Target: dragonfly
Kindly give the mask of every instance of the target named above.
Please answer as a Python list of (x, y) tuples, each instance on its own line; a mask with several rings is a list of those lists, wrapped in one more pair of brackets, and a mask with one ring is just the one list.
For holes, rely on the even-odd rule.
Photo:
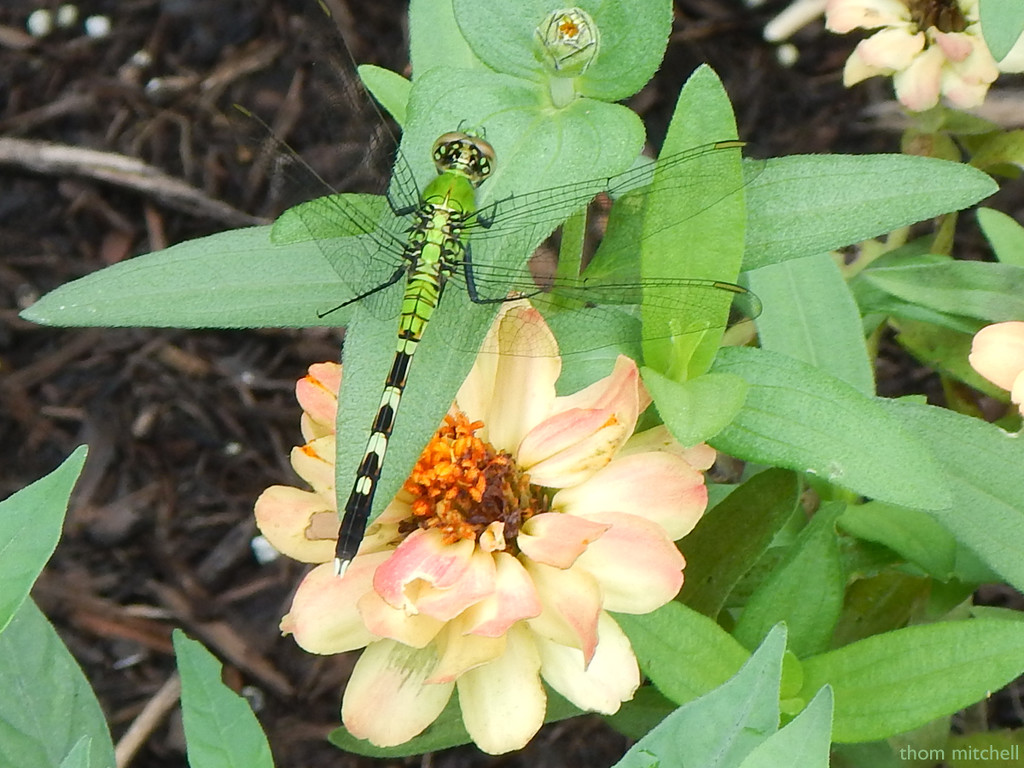
[[(724, 325), (726, 319), (713, 319), (706, 309), (735, 303), (744, 316), (757, 316), (757, 298), (738, 285), (716, 280), (690, 279), (644, 280), (633, 274), (598, 281), (589, 277), (557, 275), (538, 282), (527, 267), (473, 262), (470, 243), (516, 239), (536, 244), (565, 220), (567, 211), (584, 208), (599, 190), (615, 198), (632, 191), (635, 199), (654, 180), (654, 165), (640, 166), (617, 175), (564, 184), (480, 204), (477, 193), (501, 161), (482, 129), (456, 126), (436, 139), (430, 154), (436, 173), (420, 192), (411, 162), (397, 149), (392, 177), (385, 196), (331, 194), (292, 208), (276, 221), (272, 238), (281, 244), (313, 238), (350, 293), (335, 306), (321, 311), (320, 316), (358, 305), (378, 317), (398, 317), (393, 360), (386, 375), (362, 456), (344, 506), (335, 555), (335, 572), (342, 577), (356, 554), (368, 524), (414, 357), (449, 284), (455, 283), (472, 304), (495, 307), (511, 299), (529, 297), (538, 308), (561, 311), (586, 325), (612, 316), (617, 308), (640, 307), (674, 319), (671, 333), (690, 333)], [(737, 152), (743, 143), (732, 139), (700, 146), (658, 161), (658, 173), (670, 172), (704, 157)], [(474, 355), (479, 346), (479, 337), (448, 339), (453, 347)], [(589, 348), (602, 346), (599, 330)], [(741, 191), (734, 186), (722, 194)]]

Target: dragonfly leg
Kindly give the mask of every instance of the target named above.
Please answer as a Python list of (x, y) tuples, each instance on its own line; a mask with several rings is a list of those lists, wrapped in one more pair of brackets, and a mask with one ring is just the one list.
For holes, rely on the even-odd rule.
[(384, 282), (326, 311), (317, 311), (318, 318), (322, 318), (334, 312), (388, 288), (398, 282), (407, 273), (407, 266), (404, 265), (397, 268), (395, 272)]

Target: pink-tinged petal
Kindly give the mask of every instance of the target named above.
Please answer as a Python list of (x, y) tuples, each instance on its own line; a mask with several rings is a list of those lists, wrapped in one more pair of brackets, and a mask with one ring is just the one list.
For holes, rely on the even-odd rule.
[(338, 517), (321, 496), (289, 486), (272, 486), (264, 491), (256, 501), (254, 510), (258, 528), (275, 549), (289, 557), (306, 563), (324, 563), (332, 560), (338, 532)]
[(942, 69), (946, 59), (939, 48), (932, 46), (915, 58), (913, 62), (904, 70), (895, 74), (893, 78), (897, 99), (908, 108), (915, 111), (922, 111), (932, 108), (938, 104), (942, 78)]
[(614, 512), (605, 512), (587, 517), (602, 523), (611, 524), (611, 529), (581, 555), (574, 570), (585, 569), (598, 581), (602, 589), (604, 608), (609, 611), (636, 614), (648, 613), (665, 604), (677, 594), (683, 583), (684, 558), (660, 526), (638, 516)]
[(343, 723), (353, 736), (367, 740), (379, 747), (397, 746), (419, 734), (434, 721), (447, 704), (454, 686), (450, 684), (426, 684), (437, 665), (436, 654), (432, 648), (416, 650), (385, 639), (371, 644), (358, 659), (345, 690), (341, 711)]
[[(387, 638), (414, 648), (423, 648), (430, 644), (444, 628), (444, 622), (424, 614), (419, 614), (391, 606), (373, 590), (369, 589), (358, 597), (357, 608), (364, 624), (373, 635), (379, 638)], [(374, 553), (385, 557), (387, 553)]]
[[(417, 611), (443, 621), (448, 621), (456, 617), (469, 607), (494, 592), (496, 577), (496, 565), (492, 555), (474, 548), (469, 559), (468, 567), (464, 570), (455, 584), (445, 588), (437, 588), (425, 583), (416, 593), (415, 604)], [(406, 588), (405, 593), (409, 594), (410, 590)]]
[(473, 541), (465, 539), (452, 544), (445, 544), (441, 531), (416, 529), (391, 554), (390, 558), (378, 569), (374, 577), (373, 588), (388, 604), (412, 613), (417, 611), (416, 604), (420, 591), (428, 585), (438, 589), (447, 589), (455, 586), (470, 566), (475, 545)]
[(510, 627), (518, 621), (538, 616), (543, 609), (533, 581), (518, 559), (505, 552), (498, 552), (493, 555), (496, 567), (495, 587), (493, 593), (469, 608), (458, 620), (466, 632), (485, 637), (499, 637), (508, 631)]
[(298, 446), (292, 449), (290, 456), (292, 467), (299, 476), (312, 487), (314, 491), (328, 499), (333, 499), (335, 495), (334, 490), (335, 485), (334, 462), (335, 439), (333, 435), (319, 438), (302, 446)]
[(429, 679), (429, 683), (453, 682), (466, 671), (490, 662), (501, 656), (506, 651), (507, 641), (506, 636), (486, 637), (466, 633), (464, 623), (461, 618), (447, 624), (436, 640), (436, 645), (440, 659), (437, 667)]
[(483, 419), (485, 426), (478, 434), (500, 450), (515, 451), (526, 432), (550, 413), (555, 397), (555, 383), (560, 373), (561, 361), (555, 340), (539, 312), (524, 302), (509, 307), (496, 325), (496, 343), (500, 354), (483, 354), (478, 357), (479, 370), (476, 366), (456, 397), (457, 404), (470, 419)]
[(635, 361), (623, 355), (618, 355), (612, 373), (574, 394), (556, 398), (555, 411), (575, 409), (610, 409), (615, 412), (620, 421), (629, 424), (629, 431), (632, 432), (637, 416), (651, 403), (650, 398), (641, 382), (639, 372)]
[(543, 487), (562, 488), (580, 483), (609, 462), (628, 437), (631, 428), (617, 419), (616, 415), (607, 410), (580, 411), (575, 409), (552, 416), (528, 434), (521, 444), (518, 456), (519, 466), (529, 473), (532, 483)]
[(308, 375), (298, 381), (296, 385), (296, 397), (302, 409), (316, 428), (326, 434), (334, 432), (337, 409), (337, 397), (341, 381), (341, 366), (335, 363), (318, 363), (310, 366)]
[(607, 526), (593, 522), (577, 516), (554, 513), (543, 513), (530, 518), (523, 526), (517, 538), (517, 544), (522, 552), (533, 561), (564, 569), (570, 567), (591, 542), (597, 539), (607, 530)]
[(681, 457), (685, 461), (692, 467), (699, 470), (704, 471), (710, 468), (715, 462), (717, 458), (717, 453), (713, 447), (703, 443), (695, 446), (684, 448)]
[(633, 434), (617, 455), (616, 459), (640, 453), (659, 452), (665, 452), (675, 454), (685, 461), (692, 467), (699, 470), (707, 470), (713, 465), (717, 457), (717, 452), (710, 446), (704, 443), (688, 447), (681, 446), (663, 424), (641, 432)]
[(826, 7), (827, 27), (830, 31), (842, 34), (859, 27), (869, 29), (908, 22), (910, 17), (906, 4), (897, 0), (828, 0)]
[(906, 68), (925, 49), (926, 35), (922, 32), (912, 34), (905, 29), (889, 28), (880, 31), (857, 44), (856, 51), (865, 64), (885, 70), (897, 71)]
[(998, 77), (999, 71), (987, 49), (979, 44), (963, 61), (950, 63), (943, 70), (941, 89), (952, 105), (961, 108), (970, 108), (978, 106), (983, 103), (989, 87)]
[(980, 106), (984, 101), (991, 83), (986, 82), (982, 83), (966, 81), (954, 73), (947, 72), (943, 75), (941, 87), (942, 93), (953, 107), (961, 109), (969, 109)]
[(479, 748), (490, 754), (502, 754), (524, 747), (543, 725), (546, 708), (546, 696), (539, 676), (540, 660), (534, 639), (523, 628), (517, 627), (509, 635), (505, 653), (490, 663), (466, 672), (457, 681), (460, 708), (466, 729)]
[(640, 683), (639, 668), (628, 638), (608, 614), (602, 611), (598, 625), (599, 643), (590, 664), (584, 665), (582, 654), (576, 649), (541, 640), (537, 642), (542, 664), (541, 675), (547, 683), (579, 708), (611, 715), (618, 710), (622, 702), (631, 700)]
[(975, 38), (965, 33), (946, 33), (934, 28), (931, 34), (932, 38), (949, 60), (959, 62), (964, 60), (971, 54), (975, 47)]
[(990, 325), (983, 328), (974, 336), (971, 351), (968, 358), (971, 366), (982, 376), (1000, 388), (1010, 390), (1024, 368), (1024, 322), (1012, 321)]
[(366, 627), (357, 608), (357, 599), (370, 589), (373, 571), (384, 558), (374, 555), (354, 559), (344, 578), (337, 578), (330, 563), (317, 566), (304, 577), (296, 592), (289, 612), (281, 620), (281, 631), (285, 634), (292, 634), (297, 644), (310, 653), (333, 654), (360, 648), (377, 639)]
[(523, 564), (535, 585), (543, 607), (541, 613), (536, 617), (527, 621), (530, 629), (538, 634), (555, 642), (580, 649), (587, 660), (592, 657), (597, 641), (597, 619), (602, 607), (602, 595), (598, 581), (583, 568), (560, 569), (526, 560)]
[(590, 516), (594, 513), (609, 511), (623, 512), (643, 517), (661, 527), (667, 538), (674, 541), (690, 532), (703, 514), (707, 505), (707, 492), (703, 475), (678, 455), (662, 452), (654, 452), (618, 457), (580, 485), (558, 491), (552, 499), (552, 509), (573, 516)]

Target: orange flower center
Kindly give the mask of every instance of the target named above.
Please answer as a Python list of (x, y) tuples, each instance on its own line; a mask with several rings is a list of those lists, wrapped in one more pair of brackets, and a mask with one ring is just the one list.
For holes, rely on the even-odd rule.
[(908, 5), (912, 21), (916, 24), (919, 30), (923, 31), (933, 27), (944, 33), (963, 32), (968, 25), (957, 0), (909, 0)]
[(483, 531), (497, 521), (502, 522), (506, 549), (512, 547), (523, 523), (534, 515), (547, 510), (548, 499), (529, 483), (529, 476), (518, 468), (513, 457), (505, 451), (498, 451), (474, 433), (484, 426), (482, 421), (472, 422), (460, 411), (446, 416), (442, 425), (423, 452), (404, 486), (404, 490), (413, 496), (412, 508), (413, 516), (399, 524), (399, 533), (406, 534), (417, 528), (441, 530), (447, 543), (470, 538), (478, 541)]

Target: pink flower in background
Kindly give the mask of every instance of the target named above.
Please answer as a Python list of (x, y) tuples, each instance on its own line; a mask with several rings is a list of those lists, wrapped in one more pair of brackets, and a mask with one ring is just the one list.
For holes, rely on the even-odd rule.
[(448, 414), (397, 497), (372, 526), (344, 578), (335, 577), (330, 563), (337, 529), (334, 494), (334, 418), (340, 367), (318, 364), (298, 386), (306, 445), (293, 451), (292, 464), (313, 490), (276, 486), (265, 491), (256, 504), (257, 523), (268, 540), (288, 555), (318, 565), (303, 580), (281, 625), (305, 650), (326, 655), (365, 647), (343, 696), (342, 719), (351, 734), (383, 747), (407, 742), (435, 720), (456, 688), (466, 730), (480, 747), (494, 755), (523, 747), (545, 721), (546, 695), (542, 680), (581, 709), (611, 714), (632, 697), (641, 679), (629, 641), (608, 612), (647, 613), (673, 599), (682, 584), (684, 560), (672, 542), (691, 531), (708, 503), (702, 472), (715, 458), (707, 445), (684, 450), (662, 426), (633, 436), (638, 416), (649, 403), (634, 362), (620, 356), (611, 375), (572, 395), (557, 397), (554, 388), (562, 366), (555, 341), (539, 313), (523, 301), (505, 309)]
[(858, 28), (880, 30), (858, 44), (844, 68), (844, 84), (848, 86), (877, 75), (892, 76), (898, 100), (911, 110), (920, 111), (935, 107), (943, 96), (955, 107), (968, 108), (981, 104), (991, 84), (1001, 71), (1019, 71), (1024, 64), (1024, 43), (1019, 43), (1003, 61), (997, 64), (985, 44), (979, 23), (978, 0), (829, 0), (826, 9), (827, 28), (834, 32), (846, 33)]
[(1024, 416), (1024, 322), (1013, 321), (999, 323), (982, 328), (974, 337), (969, 358), (970, 365), (982, 376), (1001, 388), (1009, 391), (1013, 403), (1017, 405)]

